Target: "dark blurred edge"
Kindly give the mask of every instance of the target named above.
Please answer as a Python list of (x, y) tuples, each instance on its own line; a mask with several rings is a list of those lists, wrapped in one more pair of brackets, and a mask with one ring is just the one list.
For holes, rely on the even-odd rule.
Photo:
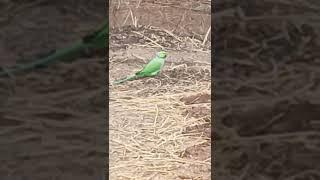
[[(106, 58), (105, 56), (106, 62), (106, 119), (107, 117), (106, 122), (107, 129), (106, 136), (106, 165), (105, 170), (106, 174), (105, 178), (106, 180), (109, 179), (109, 45), (108, 48), (106, 50)], [(109, 0), (107, 0), (106, 3), (106, 14), (108, 21), (109, 19)], [(109, 44), (109, 37), (108, 35), (107, 44)], [(110, 27), (109, 25), (109, 31), (108, 31), (110, 34)], [(110, 26), (110, 23), (109, 24)]]
[(215, 72), (214, 72), (215, 56), (215, 43), (216, 30), (214, 20), (214, 13), (216, 12), (214, 2), (211, 1), (211, 179), (216, 179), (215, 172), (215, 159), (214, 150), (216, 146), (215, 145), (214, 135), (216, 130), (215, 125), (215, 115), (214, 117), (215, 112), (214, 108), (215, 104), (214, 97), (214, 88), (215, 90), (214, 78)]
[[(242, 14), (246, 17), (260, 16), (269, 16), (268, 12), (262, 12), (263, 5), (269, 10), (271, 3), (279, 4), (275, 12), (287, 15), (290, 10), (291, 3), (297, 3), (296, 8), (300, 5), (307, 5), (309, 9), (296, 14), (301, 17), (319, 8), (320, 4), (314, 7), (312, 5), (317, 3), (317, 1), (278, 1), (213, 1), (211, 8), (213, 13), (211, 19), (213, 25), (212, 32), (212, 115), (212, 176), (214, 180), (253, 179), (288, 179), (292, 180), (305, 179), (320, 179), (319, 166), (320, 154), (319, 140), (319, 130), (320, 108), (318, 101), (319, 93), (311, 93), (311, 89), (316, 89), (319, 83), (319, 72), (313, 63), (319, 59), (319, 38), (319, 25), (312, 28), (305, 22), (301, 22), (302, 32), (293, 35), (297, 42), (289, 46), (282, 42), (268, 45), (269, 51), (265, 55), (266, 61), (274, 57), (279, 66), (283, 65), (281, 61), (287, 61), (287, 65), (291, 68), (298, 69), (305, 66), (309, 62), (310, 74), (314, 73), (314, 84), (310, 87), (310, 91), (302, 91), (291, 99), (278, 102), (278, 98), (286, 98), (284, 92), (279, 92), (280, 96), (269, 98), (266, 94), (259, 97), (253, 93), (251, 97), (265, 100), (254, 108), (244, 111), (230, 110), (228, 117), (224, 116), (221, 108), (227, 106), (225, 102), (229, 99), (230, 105), (237, 94), (229, 97), (218, 93), (227, 90), (222, 85), (227, 83), (218, 71), (218, 66), (233, 71), (240, 60), (235, 53), (241, 48), (235, 46), (231, 49), (224, 51), (222, 47), (216, 48), (230, 37), (236, 34), (230, 34), (238, 30), (231, 29), (237, 27), (232, 24), (222, 23), (222, 17), (236, 18), (240, 21)], [(292, 87), (308, 87), (309, 79), (304, 82), (297, 78), (296, 82), (290, 82), (280, 87), (289, 89)], [(252, 27), (263, 30), (267, 25), (251, 22)], [(259, 63), (251, 59), (243, 62), (244, 66)], [(240, 76), (231, 77), (240, 84), (244, 81)], [(220, 124), (224, 121), (236, 126), (225, 127)], [(250, 89), (240, 91), (249, 97)], [(283, 83), (280, 78), (274, 81), (275, 85)], [(304, 46), (301, 39), (305, 39), (307, 45), (301, 49), (299, 45)], [(301, 50), (302, 55), (295, 58), (294, 54)], [(299, 79), (298, 70), (293, 72)], [(316, 44), (309, 48), (308, 42)], [(280, 121), (275, 120), (280, 113)], [(237, 137), (234, 133), (244, 133)], [(225, 63), (228, 59), (234, 63)], [(319, 13), (314, 18), (319, 20)], [(265, 127), (267, 123), (271, 123), (269, 127)], [(314, 125), (309, 123), (314, 120)], [(290, 22), (287, 27), (291, 28)], [(287, 60), (285, 55), (290, 56)], [(251, 38), (255, 40), (256, 36)]]
[[(105, 165), (99, 169), (94, 170), (95, 172), (94, 177), (98, 177), (99, 176), (98, 180), (107, 179), (107, 170), (109, 166), (108, 161), (108, 149), (109, 151), (108, 140), (109, 137), (108, 132), (108, 118), (109, 110), (108, 112), (109, 93), (108, 88), (107, 86), (109, 82), (108, 77), (108, 59), (109, 55), (108, 49), (105, 49), (105, 64), (105, 68), (103, 69), (106, 76), (105, 77), (105, 87), (106, 87), (105, 91), (106, 105), (105, 103), (106, 108), (104, 108), (106, 111), (106, 115), (107, 119), (103, 118), (104, 119), (92, 119), (91, 123), (93, 123), (93, 121), (102, 121), (104, 122), (100, 124), (106, 124), (106, 134), (103, 139), (95, 139), (95, 142), (105, 142), (106, 148), (106, 152), (101, 152), (101, 149), (99, 148), (95, 150), (91, 150), (90, 154), (91, 153), (93, 152), (94, 159), (97, 156), (101, 156), (102, 153), (106, 155), (106, 157), (98, 160), (102, 162), (100, 162), (96, 163), (100, 165), (103, 164)], [(27, 180), (32, 179), (36, 180), (39, 178), (37, 174), (36, 173), (31, 176), (33, 177), (27, 176), (29, 175), (16, 174), (16, 169), (12, 168), (13, 169), (6, 169), (10, 167), (8, 167), (7, 166), (5, 170), (4, 167), (0, 165), (0, 179), (21, 180), (19, 179)], [(18, 159), (17, 157), (13, 156), (12, 157), (7, 155), (8, 154), (2, 154), (2, 156), (0, 159), (0, 163), (4, 159), (6, 162), (9, 158), (17, 167), (19, 163), (15, 161), (21, 161), (20, 165), (21, 164), (27, 164), (31, 157), (28, 157), (28, 152), (23, 149), (13, 149), (12, 151), (23, 154), (25, 157), (19, 160)], [(58, 166), (57, 169), (51, 169), (51, 172), (48, 172), (48, 178), (58, 179), (62, 178), (58, 175), (60, 174), (54, 174), (58, 171)], [(70, 175), (75, 177), (71, 179), (82, 179), (86, 177), (82, 175), (81, 174), (83, 170), (84, 169), (79, 169), (79, 174), (74, 174)], [(105, 15), (107, 19), (108, 17), (108, 8), (109, 4), (107, 3), (110, 1), (105, 1), (106, 2), (105, 11)], [(101, 138), (101, 134), (93, 134), (91, 135), (93, 136), (88, 138), (94, 139), (94, 137), (99, 138)], [(7, 146), (5, 142), (0, 142), (1, 146), (2, 146), (1, 151), (4, 149), (4, 146)], [(12, 176), (10, 175), (4, 176), (4, 173), (6, 173), (6, 171), (11, 171)], [(0, 109), (0, 121), (2, 117), (2, 109)], [(34, 154), (38, 153), (40, 154), (43, 152), (31, 152)], [(65, 23), (60, 21), (58, 22), (53, 22), (56, 23)], [(28, 149), (28, 146), (24, 145), (26, 146), (22, 147)], [(16, 144), (17, 146), (14, 147), (21, 146), (22, 145)], [(40, 166), (39, 171), (41, 171), (41, 167)], [(71, 42), (67, 42), (66, 44), (69, 43), (73, 43)], [(77, 38), (80, 40), (81, 38), (82, 37)], [(106, 40), (106, 43), (108, 43), (108, 40)], [(50, 142), (46, 142), (44, 143), (49, 143), (50, 145)], [(34, 164), (35, 167), (38, 164)], [(47, 168), (43, 170), (47, 171)], [(19, 41), (15, 39), (14, 41)], [(11, 147), (7, 147), (5, 148), (10, 148)], [(98, 28), (99, 24), (97, 24)], [(90, 28), (94, 28), (96, 27), (92, 27)], [(89, 120), (88, 125), (90, 122)], [(46, 2), (43, 3), (46, 4)], [(50, 16), (50, 14), (47, 15)], [(28, 34), (25, 35), (28, 36)], [(60, 175), (63, 176), (63, 174)], [(58, 120), (60, 119), (55, 119)], [(87, 127), (82, 127), (85, 128)], [(31, 166), (30, 164), (29, 167)], [(88, 172), (83, 172), (86, 173)]]

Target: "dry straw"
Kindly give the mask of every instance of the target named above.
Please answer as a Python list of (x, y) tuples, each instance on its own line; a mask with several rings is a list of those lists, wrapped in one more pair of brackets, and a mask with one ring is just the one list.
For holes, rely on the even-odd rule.
[[(192, 99), (187, 106), (180, 98), (187, 97), (201, 93), (210, 94), (210, 86), (209, 75), (203, 72), (210, 72), (210, 68), (209, 64), (201, 62), (191, 62), (186, 61), (170, 62), (163, 71), (161, 76), (156, 78), (144, 79), (129, 82), (116, 86), (110, 86), (110, 101), (109, 105), (110, 115), (110, 171), (110, 178), (119, 179), (170, 179), (181, 178), (183, 174), (187, 177), (195, 177), (202, 173), (201, 168), (209, 178), (210, 174), (210, 158), (197, 159), (197, 157), (184, 157), (188, 149), (206, 145), (207, 152), (210, 152), (210, 137), (201, 130), (189, 131), (195, 127), (204, 126), (211, 124), (204, 118), (210, 116), (210, 112), (200, 117), (194, 117), (185, 111), (197, 107), (209, 109), (211, 105), (210, 101), (201, 104), (197, 103), (200, 97)], [(123, 61), (120, 65), (115, 56), (110, 62), (110, 73), (117, 72), (119, 67), (129, 62)], [(174, 72), (179, 72), (178, 76), (174, 77)], [(189, 172), (184, 171), (189, 168)]]
[[(192, 99), (191, 104), (185, 104), (180, 98), (196, 95), (200, 93), (210, 94), (210, 75), (204, 72), (210, 72), (210, 63), (189, 56), (178, 63), (176, 58), (173, 62), (168, 59), (167, 64), (160, 77), (131, 81), (116, 86), (110, 85), (109, 120), (110, 148), (109, 154), (110, 172), (110, 179), (134, 179), (138, 180), (147, 179), (209, 179), (211, 163), (210, 154), (210, 135), (206, 134), (203, 129), (197, 129), (196, 127), (210, 127), (210, 123), (206, 118), (210, 117), (210, 110), (211, 104), (210, 100), (199, 104), (199, 98)], [(164, 49), (178, 52), (187, 47), (188, 51), (205, 54), (210, 59), (208, 48), (211, 26), (200, 36), (193, 32), (193, 36), (185, 36), (181, 33), (177, 33), (179, 28), (187, 31), (186, 27), (190, 12), (193, 11), (190, 7), (185, 9), (178, 19), (178, 23), (170, 22), (164, 11), (160, 11), (160, 15), (167, 21), (171, 28), (156, 27), (152, 25), (142, 26), (137, 23), (143, 23), (136, 15), (137, 8), (148, 5), (163, 7), (175, 6), (169, 3), (155, 4), (140, 0), (128, 4), (120, 3), (128, 9), (122, 22), (123, 25), (132, 24), (136, 29), (129, 32), (123, 31), (130, 37), (134, 36), (139, 38), (140, 42), (135, 44), (131, 43), (126, 44), (127, 49), (135, 48), (146, 49)], [(146, 63), (145, 57), (135, 54), (118, 58), (113, 54), (109, 61), (110, 79), (120, 78), (113, 74), (118, 74), (125, 69), (130, 69), (122, 75), (127, 75), (139, 69), (142, 63)], [(195, 108), (201, 108), (209, 110), (206, 114), (196, 117), (188, 111)], [(190, 149), (194, 148), (196, 153), (202, 146), (208, 156), (200, 156), (196, 154), (188, 155)], [(119, 42), (114, 42), (116, 46), (124, 46)], [(128, 18), (132, 18), (129, 24)], [(132, 57), (136, 58), (132, 62)]]

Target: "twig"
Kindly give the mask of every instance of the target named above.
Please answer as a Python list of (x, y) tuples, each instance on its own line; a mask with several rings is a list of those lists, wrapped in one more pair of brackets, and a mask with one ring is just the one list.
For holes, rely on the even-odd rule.
[(157, 46), (162, 48), (163, 49), (165, 48), (153, 40), (139, 32), (135, 31), (132, 31), (132, 32), (142, 36), (146, 39), (150, 41), (154, 44), (157, 45)]
[(203, 47), (204, 46), (208, 38), (208, 36), (211, 30), (211, 25), (208, 30), (202, 43)]

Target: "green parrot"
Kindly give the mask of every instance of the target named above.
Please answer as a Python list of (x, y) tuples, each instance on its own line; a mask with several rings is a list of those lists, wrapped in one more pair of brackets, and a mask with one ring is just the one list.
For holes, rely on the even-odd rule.
[(165, 51), (161, 51), (156, 53), (156, 57), (151, 60), (143, 69), (137, 72), (133, 75), (123, 78), (119, 80), (114, 81), (114, 84), (118, 84), (133, 80), (140, 78), (147, 77), (152, 77), (158, 75), (162, 69), (165, 63), (165, 61), (167, 57), (167, 53)]
[(69, 60), (79, 56), (79, 54), (80, 54), (87, 49), (98, 49), (107, 48), (108, 46), (108, 21), (105, 21), (101, 27), (93, 32), (83, 37), (80, 41), (75, 43), (69, 47), (64, 48), (59, 50), (57, 50), (45, 57), (26, 64), (17, 65), (14, 67), (8, 69), (4, 69), (4, 67), (2, 73), (0, 70), (0, 76), (5, 75), (10, 75), (15, 72), (27, 70), (35, 68), (40, 67), (46, 66), (57, 61), (68, 59)]

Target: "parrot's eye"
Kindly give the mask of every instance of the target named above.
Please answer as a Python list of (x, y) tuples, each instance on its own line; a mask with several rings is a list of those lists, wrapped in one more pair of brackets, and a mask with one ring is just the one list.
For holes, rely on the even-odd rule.
[(167, 56), (165, 52), (159, 52), (158, 55), (158, 57), (165, 58)]

